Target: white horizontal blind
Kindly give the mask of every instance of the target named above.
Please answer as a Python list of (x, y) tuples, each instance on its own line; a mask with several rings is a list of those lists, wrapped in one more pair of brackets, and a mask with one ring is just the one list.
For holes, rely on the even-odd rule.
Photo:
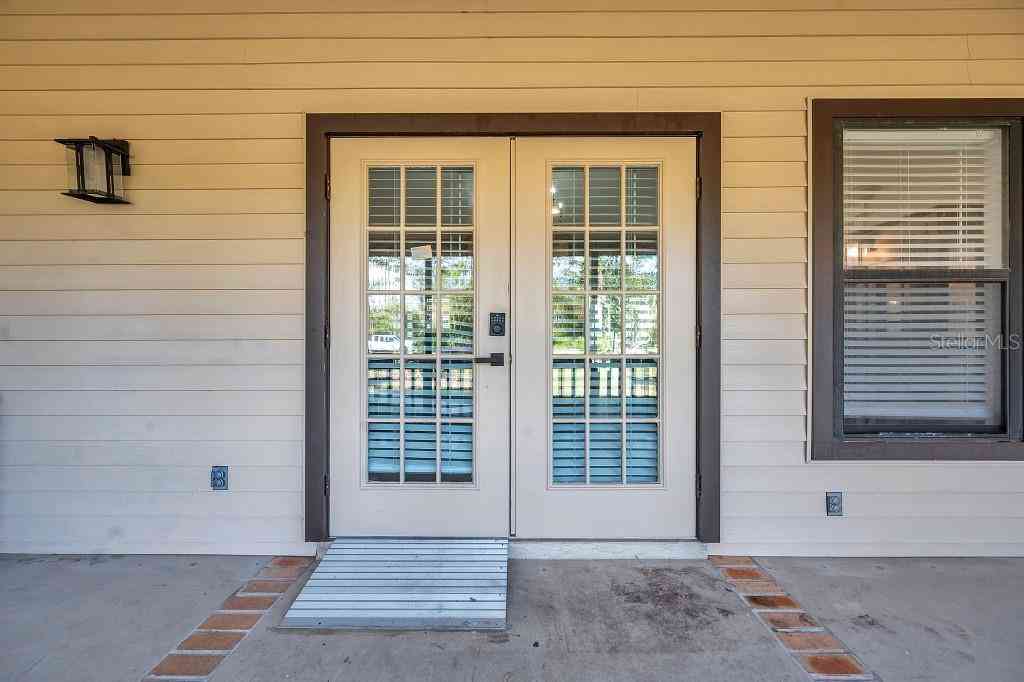
[(898, 422), (939, 420), (960, 425), (998, 425), (1001, 414), (1000, 382), (1001, 360), (1001, 284), (973, 282), (859, 283), (847, 282), (844, 293), (844, 411), (847, 422), (881, 425)]
[(845, 129), (843, 135), (843, 165), (844, 250), (846, 267), (912, 268), (925, 267), (962, 268), (1004, 268), (1002, 133), (996, 129), (925, 130), (889, 129)]

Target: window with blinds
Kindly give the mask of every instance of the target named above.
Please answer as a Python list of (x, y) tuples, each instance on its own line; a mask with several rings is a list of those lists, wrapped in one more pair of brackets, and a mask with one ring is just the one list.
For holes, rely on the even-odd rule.
[(846, 433), (940, 434), (950, 432), (998, 432), (1004, 429), (1005, 360), (1004, 313), (1008, 282), (1006, 181), (1004, 129), (992, 127), (926, 129), (896, 126), (872, 128), (846, 127), (842, 135), (842, 307), (843, 422)]

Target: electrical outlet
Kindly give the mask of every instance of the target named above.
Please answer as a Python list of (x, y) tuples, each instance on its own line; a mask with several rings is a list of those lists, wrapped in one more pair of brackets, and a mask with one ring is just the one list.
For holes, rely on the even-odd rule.
[(842, 492), (833, 491), (825, 493), (825, 498), (826, 516), (843, 516), (843, 505)]
[(222, 465), (216, 465), (211, 467), (210, 482), (210, 486), (212, 490), (228, 490), (228, 466)]

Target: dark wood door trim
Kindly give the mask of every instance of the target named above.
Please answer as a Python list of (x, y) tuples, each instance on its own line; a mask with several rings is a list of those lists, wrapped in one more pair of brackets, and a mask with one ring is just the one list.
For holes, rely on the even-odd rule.
[(698, 141), (697, 271), (699, 336), (697, 382), (697, 537), (704, 542), (720, 541), (720, 474), (721, 176), (721, 113), (646, 112), (636, 113), (450, 114), (308, 114), (306, 118), (306, 363), (305, 416), (305, 540), (320, 541), (329, 539), (329, 328), (329, 142), (331, 137), (394, 136), (692, 136)]

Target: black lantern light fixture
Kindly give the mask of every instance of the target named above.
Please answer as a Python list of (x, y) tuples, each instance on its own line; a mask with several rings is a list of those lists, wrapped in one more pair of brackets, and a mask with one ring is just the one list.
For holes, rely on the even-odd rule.
[(68, 190), (62, 194), (96, 203), (128, 204), (123, 181), (123, 176), (130, 176), (129, 145), (127, 141), (116, 139), (101, 140), (94, 137), (87, 138), (61, 139), (54, 140), (66, 147)]

